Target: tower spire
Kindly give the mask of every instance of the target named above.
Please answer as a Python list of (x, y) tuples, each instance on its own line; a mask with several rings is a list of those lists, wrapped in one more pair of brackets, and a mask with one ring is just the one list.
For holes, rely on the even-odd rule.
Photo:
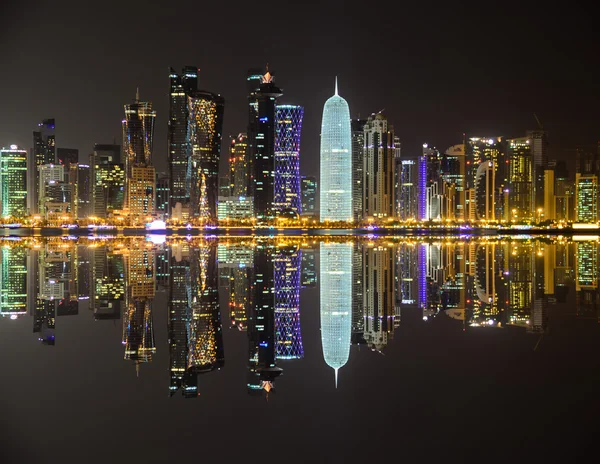
[[(335, 387), (337, 390), (338, 384), (338, 372), (339, 368), (335, 368), (334, 370), (335, 374)], [(337, 96), (337, 91), (336, 94)]]
[(136, 101), (140, 102), (139, 101), (140, 99), (139, 96), (139, 87), (137, 87), (136, 90)]
[[(335, 78), (335, 96), (338, 96), (338, 88), (337, 75)], [(337, 370), (336, 373), (337, 375)]]

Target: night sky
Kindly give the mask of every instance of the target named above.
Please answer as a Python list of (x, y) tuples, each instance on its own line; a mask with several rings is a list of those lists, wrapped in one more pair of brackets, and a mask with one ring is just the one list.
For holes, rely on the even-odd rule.
[(600, 98), (596, 69), (598, 37), (593, 13), (577, 3), (563, 3), (559, 8), (526, 6), (515, 2), (483, 3), (373, 2), (350, 6), (343, 2), (201, 2), (197, 1), (161, 2), (159, 6), (140, 0), (124, 2), (4, 1), (0, 7), (0, 105), (0, 145), (18, 144), (30, 149), (33, 129), (42, 118), (56, 117), (57, 146), (77, 148), (84, 157), (91, 152), (94, 143), (119, 143), (123, 104), (130, 102), (139, 86), (142, 99), (151, 100), (158, 114), (153, 159), (159, 171), (167, 168), (168, 68), (194, 64), (200, 68), (200, 88), (221, 94), (226, 99), (222, 153), (227, 151), (229, 136), (246, 130), (247, 119), (245, 78), (248, 67), (263, 67), (268, 61), (284, 94), (282, 101), (306, 107), (301, 150), (301, 174), (318, 175), (319, 132), (323, 104), (332, 93), (336, 74), (339, 79), (340, 94), (348, 100), (352, 117), (363, 117), (383, 109), (401, 139), (404, 155), (416, 155), (424, 141), (441, 149), (462, 141), (462, 134), (517, 137), (536, 127), (535, 112), (550, 135), (551, 157), (564, 157), (564, 147), (595, 143), (600, 137)]

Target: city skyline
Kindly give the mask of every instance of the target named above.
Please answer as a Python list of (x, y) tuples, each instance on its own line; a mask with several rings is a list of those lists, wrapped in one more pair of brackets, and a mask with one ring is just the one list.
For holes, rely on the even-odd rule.
[[(330, 52), (341, 43), (340, 37), (329, 41), (298, 32), (285, 45), (274, 40), (276, 32), (265, 33), (255, 50), (240, 42), (247, 26), (231, 16), (222, 31), (211, 25), (217, 36), (234, 29), (235, 34), (227, 34), (226, 45), (235, 51), (232, 59), (222, 60), (222, 44), (198, 52), (185, 35), (171, 40), (180, 46), (164, 51), (161, 44), (169, 34), (169, 27), (160, 30), (149, 45), (154, 52), (143, 66), (124, 66), (127, 54), (117, 46), (116, 38), (98, 42), (74, 23), (55, 31), (57, 61), (63, 64), (74, 57), (78, 47), (89, 46), (86, 55), (77, 57), (86, 65), (72, 69), (68, 79), (63, 66), (43, 86), (27, 85), (33, 77), (8, 74), (1, 78), (0, 93), (6, 109), (0, 124), (0, 145), (16, 144), (29, 149), (29, 133), (43, 117), (55, 117), (59, 124), (57, 134), (60, 146), (76, 147), (83, 156), (90, 153), (94, 143), (110, 143), (119, 136), (119, 106), (130, 99), (137, 86), (158, 112), (155, 145), (157, 171), (167, 170), (168, 70), (194, 63), (198, 65), (200, 86), (222, 95), (229, 104), (223, 130), (224, 148), (228, 138), (246, 130), (244, 74), (248, 68), (269, 62), (277, 74), (285, 94), (281, 102), (302, 105), (305, 109), (302, 175), (316, 175), (315, 163), (318, 158), (320, 111), (328, 93), (328, 83), (337, 74), (342, 82), (354, 117), (366, 117), (382, 109), (402, 141), (404, 153), (415, 154), (425, 140), (441, 149), (460, 142), (462, 134), (491, 133), (511, 138), (537, 127), (533, 114), (537, 114), (550, 134), (550, 157), (566, 159), (563, 149), (579, 144), (588, 144), (597, 141), (598, 115), (593, 110), (599, 97), (585, 68), (592, 65), (589, 56), (591, 40), (585, 31), (575, 36), (559, 28), (562, 17), (551, 11), (538, 12), (521, 6), (522, 15), (539, 15), (541, 20), (528, 27), (511, 22), (507, 10), (485, 16), (488, 27), (498, 29), (512, 27), (512, 33), (500, 39), (486, 38), (475, 45), (460, 38), (444, 37), (444, 45), (436, 49), (440, 33), (430, 33), (429, 39), (417, 38), (414, 19), (426, 16), (419, 7), (411, 6), (400, 21), (402, 33), (396, 38), (386, 27), (377, 32), (400, 52), (395, 73), (377, 74), (377, 85), (373, 86), (368, 72), (359, 66), (360, 50), (366, 49), (368, 41), (348, 33), (349, 46), (336, 56)], [(66, 25), (71, 13), (65, 6), (41, 7), (29, 11), (27, 22), (22, 21), (26, 10), (16, 4), (6, 7), (6, 18), (13, 18), (0, 35), (8, 46), (13, 41), (12, 28), (19, 24), (28, 28), (49, 16)], [(7, 68), (19, 70), (23, 54), (40, 55), (33, 47), (37, 32), (13, 35), (21, 41), (8, 54)], [(467, 56), (480, 56), (486, 52), (495, 58), (477, 59), (477, 72), (458, 75), (445, 71)], [(298, 66), (285, 49), (299, 47), (308, 51), (300, 57), (305, 69), (318, 69), (319, 79), (317, 83), (296, 72)], [(301, 7), (290, 7), (307, 25), (318, 26), (333, 12), (333, 6), (325, 5), (321, 17), (309, 17)], [(32, 114), (11, 96), (28, 86), (38, 114)], [(485, 8), (480, 14), (470, 11), (461, 19), (452, 10), (444, 21), (464, 26), (484, 15)], [(336, 15), (335, 24), (359, 24), (357, 12), (347, 11)], [(78, 30), (80, 40), (70, 48), (59, 49), (73, 30)], [(583, 67), (576, 78), (567, 72), (568, 65), (579, 58)], [(93, 21), (106, 21), (114, 11), (102, 6)], [(443, 15), (427, 15), (431, 32)], [(537, 53), (531, 56), (522, 52), (528, 47), (521, 43), (536, 45)], [(537, 38), (549, 29), (556, 35), (540, 42)], [(112, 19), (118, 25), (127, 19), (128, 12)], [(94, 93), (89, 92), (83, 82), (93, 82)], [(517, 71), (524, 62), (528, 64), (526, 72)], [(372, 60), (382, 55), (382, 51), (374, 50)], [(577, 13), (577, 20), (584, 23), (588, 20)], [(131, 71), (115, 73), (112, 67)], [(497, 66), (499, 62), (510, 62), (511, 66)], [(552, 87), (543, 78), (553, 77)], [(217, 15), (221, 8), (210, 6)], [(143, 5), (152, 13), (155, 7)], [(439, 69), (439, 73), (420, 70)], [(47, 58), (39, 55), (42, 65)], [(79, 102), (88, 101), (84, 108)]]

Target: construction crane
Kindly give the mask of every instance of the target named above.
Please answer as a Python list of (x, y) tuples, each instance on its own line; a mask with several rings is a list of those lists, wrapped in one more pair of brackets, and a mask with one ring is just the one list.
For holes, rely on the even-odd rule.
[(535, 118), (540, 130), (543, 130), (543, 126), (540, 121), (536, 114), (534, 113), (533, 112), (534, 118)]

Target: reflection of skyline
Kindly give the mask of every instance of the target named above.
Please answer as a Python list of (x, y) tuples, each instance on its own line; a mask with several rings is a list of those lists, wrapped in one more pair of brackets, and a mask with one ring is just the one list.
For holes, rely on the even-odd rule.
[[(54, 346), (66, 316), (76, 316), (89, 305), (89, 316), (101, 324), (122, 318), (125, 357), (138, 365), (154, 361), (159, 341), (154, 339), (156, 324), (168, 323), (170, 392), (197, 397), (199, 374), (224, 367), (224, 346), (221, 325), (221, 308), (231, 317), (234, 337), (248, 337), (248, 392), (262, 394), (272, 390), (283, 359), (303, 359), (308, 342), (301, 332), (300, 304), (306, 268), (303, 246), (292, 240), (267, 240), (221, 243), (196, 240), (178, 240), (172, 246), (135, 239), (80, 243), (59, 238), (5, 243), (0, 249), (0, 315), (5, 325), (11, 320), (30, 316), (37, 343)], [(348, 362), (351, 341), (384, 352), (398, 334), (401, 314), (413, 312), (427, 325), (442, 312), (459, 321), (461, 330), (513, 327), (524, 333), (542, 334), (548, 330), (553, 303), (573, 303), (564, 314), (597, 322), (600, 312), (598, 241), (553, 239), (445, 240), (388, 240), (343, 243), (323, 242), (315, 252), (316, 259), (308, 264), (320, 291), (321, 342), (326, 365), (336, 372)], [(158, 256), (164, 256), (164, 275), (168, 313), (165, 321), (156, 320), (155, 301)], [(219, 289), (227, 289), (223, 309), (219, 305)], [(219, 275), (226, 276), (227, 287), (219, 287)]]

